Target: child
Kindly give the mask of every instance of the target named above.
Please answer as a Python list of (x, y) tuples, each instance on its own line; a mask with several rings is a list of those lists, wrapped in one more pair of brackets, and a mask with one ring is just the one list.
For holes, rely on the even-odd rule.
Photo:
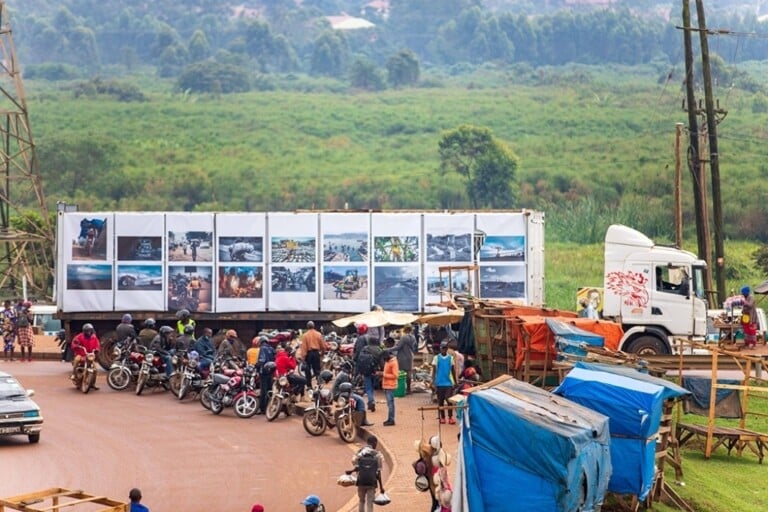
[(399, 373), (399, 368), (397, 359), (392, 352), (384, 351), (383, 356), (385, 362), (384, 367), (382, 381), (382, 388), (385, 392), (388, 409), (388, 413), (387, 420), (382, 424), (385, 426), (395, 426), (395, 411), (394, 394), (397, 384)]

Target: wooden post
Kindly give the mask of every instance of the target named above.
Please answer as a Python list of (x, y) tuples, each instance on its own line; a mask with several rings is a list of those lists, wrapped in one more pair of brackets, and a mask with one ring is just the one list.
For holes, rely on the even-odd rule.
[(719, 350), (713, 350), (712, 355), (711, 386), (710, 393), (709, 410), (707, 434), (705, 450), (705, 458), (709, 459), (711, 455), (714, 431), (716, 399), (718, 364), (718, 356)]
[(743, 382), (744, 389), (742, 390), (743, 394), (742, 399), (742, 412), (739, 423), (739, 428), (744, 429), (747, 427), (745, 421), (746, 417), (746, 413), (748, 410), (749, 388), (750, 378), (751, 378), (752, 360), (747, 358), (746, 365), (746, 369)]
[(682, 177), (681, 166), (681, 141), (683, 130), (683, 123), (676, 123), (675, 148), (675, 172), (674, 193), (675, 211), (674, 215), (675, 229), (675, 243), (678, 248), (682, 247), (682, 208), (681, 181)]

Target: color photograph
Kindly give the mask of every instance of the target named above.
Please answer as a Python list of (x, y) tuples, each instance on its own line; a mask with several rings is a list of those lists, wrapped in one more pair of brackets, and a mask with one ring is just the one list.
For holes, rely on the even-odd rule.
[(452, 261), (469, 262), (472, 260), (472, 238), (470, 233), (461, 234), (433, 235), (428, 233), (426, 236), (426, 257), (428, 262), (448, 262)]
[(323, 240), (323, 261), (328, 262), (367, 262), (369, 257), (368, 244), (368, 234), (362, 233), (325, 234)]
[(418, 243), (418, 236), (405, 236), (401, 237), (393, 236), (385, 237), (374, 237), (375, 259), (376, 262), (417, 262), (419, 258)]
[(361, 266), (326, 266), (323, 271), (323, 299), (328, 300), (338, 299), (339, 300), (367, 300), (369, 296), (368, 275), (368, 267), (359, 265)]
[(109, 235), (106, 218), (83, 218), (80, 222), (80, 229), (76, 238), (72, 240), (72, 260), (106, 260)]
[(112, 266), (108, 264), (71, 264), (67, 266), (67, 290), (112, 290)]
[(278, 263), (288, 263), (292, 262), (303, 263), (313, 263), (317, 261), (316, 256), (316, 237), (292, 237), (288, 238), (282, 237), (272, 237), (271, 242), (271, 261)]
[(123, 290), (146, 291), (158, 291), (162, 290), (163, 278), (161, 265), (117, 265), (117, 290)]
[(121, 261), (161, 261), (162, 257), (162, 238), (159, 236), (149, 237), (151, 236), (117, 236), (117, 259)]
[(263, 268), (260, 266), (220, 266), (218, 269), (218, 298), (244, 299), (263, 298)]
[(212, 311), (212, 268), (207, 266), (192, 266), (174, 265), (168, 267), (168, 306), (169, 310), (187, 309), (191, 312), (203, 312)]
[(375, 287), (375, 293), (374, 302), (386, 310), (407, 312), (419, 310), (419, 268), (415, 266), (387, 266), (385, 267), (376, 267), (374, 271)]
[(429, 295), (439, 295), (441, 291), (448, 293), (450, 289), (454, 293), (466, 293), (469, 291), (468, 286), (468, 274), (465, 272), (453, 272), (451, 276), (452, 282), (448, 283), (448, 273), (444, 272), (442, 278), (438, 275), (429, 275), (426, 277), (427, 293)]
[(218, 237), (218, 257), (220, 262), (248, 262), (259, 263), (263, 262), (263, 237), (248, 237), (243, 236), (239, 237)]
[(314, 266), (299, 266), (295, 267), (275, 266), (271, 270), (271, 290), (275, 292), (316, 292), (316, 271)]
[(521, 262), (525, 260), (525, 236), (492, 236), (488, 235), (480, 250), (479, 256), (480, 262), (498, 262), (502, 261), (511, 262)]
[(213, 261), (212, 236), (212, 232), (200, 231), (192, 231), (180, 232), (168, 231), (168, 261), (209, 262)]
[(525, 298), (525, 266), (488, 266), (480, 268), (480, 289), (481, 297), (486, 298)]

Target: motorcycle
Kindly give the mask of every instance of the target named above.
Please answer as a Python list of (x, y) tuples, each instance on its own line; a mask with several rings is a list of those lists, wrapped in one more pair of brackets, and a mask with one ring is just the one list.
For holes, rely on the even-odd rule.
[(94, 352), (87, 352), (85, 357), (74, 370), (72, 378), (73, 385), (82, 392), (87, 394), (95, 385), (96, 375), (97, 370), (95, 365), (96, 355)]
[(141, 395), (144, 389), (148, 387), (162, 387), (168, 390), (168, 378), (165, 372), (165, 363), (160, 355), (148, 349), (144, 354), (139, 371), (136, 383), (135, 391), (136, 395)]
[(357, 423), (355, 415), (355, 400), (351, 395), (351, 383), (344, 383), (338, 396), (334, 398), (331, 390), (318, 384), (311, 392), (313, 404), (305, 410), (302, 422), (305, 431), (313, 436), (320, 436), (329, 428), (336, 428), (340, 438), (347, 443), (351, 443), (355, 440), (357, 432)]
[(194, 357), (187, 352), (183, 352), (173, 356), (174, 368), (176, 368), (170, 379), (170, 387), (171, 391), (179, 400), (183, 400), (190, 392), (196, 396), (206, 387), (209, 371), (201, 372), (199, 365), (200, 363), (199, 358)]
[(138, 343), (136, 338), (126, 338), (125, 340), (116, 343), (113, 349), (114, 361), (111, 365), (107, 375), (107, 384), (114, 390), (119, 391), (127, 389), (131, 384), (135, 385), (144, 356), (145, 348)]
[[(225, 373), (214, 373), (207, 387), (201, 393), (201, 402), (209, 408), (213, 414), (217, 415), (221, 413), (225, 407), (233, 407), (236, 415), (241, 418), (249, 418), (255, 415), (259, 406), (259, 396), (256, 392), (256, 370), (254, 366), (249, 365), (242, 369), (225, 369)], [(204, 400), (202, 394), (206, 396)]]
[(290, 383), (287, 375), (283, 375), (273, 380), (273, 386), (269, 393), (270, 395), (265, 413), (267, 421), (273, 421), (278, 417), (281, 411), (285, 412), (286, 416), (290, 416), (295, 413), (297, 400), (297, 392)]

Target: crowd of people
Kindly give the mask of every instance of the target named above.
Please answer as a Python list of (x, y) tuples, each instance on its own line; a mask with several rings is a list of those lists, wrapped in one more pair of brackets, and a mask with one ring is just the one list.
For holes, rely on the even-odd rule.
[(2, 330), (4, 361), (9, 362), (16, 361), (15, 354), (15, 349), (17, 345), (20, 350), (19, 362), (32, 362), (32, 352), (34, 345), (34, 334), (32, 324), (32, 318), (30, 310), (32, 305), (31, 302), (20, 299), (13, 306), (10, 300), (4, 301), (2, 313)]

